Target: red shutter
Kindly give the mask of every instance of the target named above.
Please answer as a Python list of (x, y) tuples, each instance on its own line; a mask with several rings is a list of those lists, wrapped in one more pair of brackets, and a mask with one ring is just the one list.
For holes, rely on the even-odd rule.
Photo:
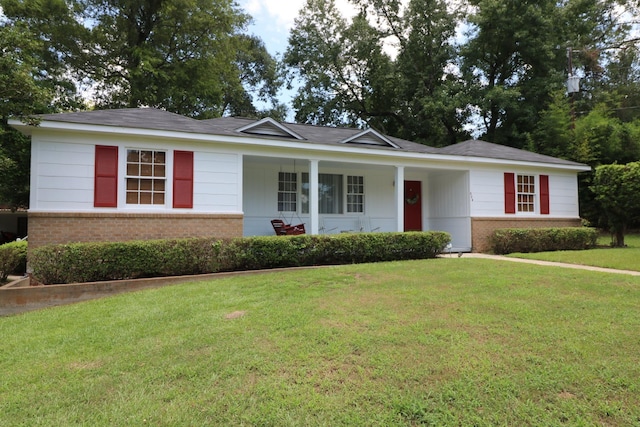
[(118, 171), (118, 146), (98, 146), (95, 147), (95, 164), (94, 187), (94, 207), (117, 207), (117, 193)]
[(504, 173), (504, 190), (505, 210), (505, 214), (516, 214), (516, 202), (515, 179), (515, 173)]
[(194, 161), (193, 152), (187, 151), (174, 151), (173, 190), (173, 208), (193, 208), (193, 167)]
[(540, 214), (550, 214), (549, 191), (549, 175), (540, 175), (539, 179), (540, 183)]

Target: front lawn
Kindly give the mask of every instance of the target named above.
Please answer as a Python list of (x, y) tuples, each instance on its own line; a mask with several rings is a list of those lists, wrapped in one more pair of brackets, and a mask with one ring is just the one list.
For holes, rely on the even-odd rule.
[(605, 247), (581, 251), (563, 251), (532, 253), (517, 253), (508, 255), (513, 257), (578, 264), (607, 268), (640, 271), (640, 234), (632, 234), (625, 236), (626, 248), (616, 248), (606, 247), (611, 243), (611, 239), (608, 235), (600, 237), (598, 244)]
[(594, 425), (623, 426), (640, 424), (640, 278), (635, 277), (462, 257), (430, 260), (353, 265), (235, 277), (148, 290), (0, 319), (0, 426), (229, 425), (299, 426), (308, 425), (414, 425), (459, 426)]

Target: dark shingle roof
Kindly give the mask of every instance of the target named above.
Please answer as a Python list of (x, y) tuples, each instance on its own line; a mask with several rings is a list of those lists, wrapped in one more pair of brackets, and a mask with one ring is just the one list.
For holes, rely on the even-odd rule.
[(499, 159), (508, 160), (512, 160), (541, 163), (561, 164), (565, 165), (584, 166), (583, 164), (536, 153), (502, 145), (479, 140), (468, 140), (449, 146), (445, 147), (440, 150), (441, 154)]
[[(161, 110), (150, 108), (133, 108), (129, 109), (100, 110), (58, 114), (39, 115), (40, 120), (47, 121), (146, 129), (215, 135), (238, 136), (249, 138), (282, 140), (282, 137), (260, 135), (238, 132), (238, 129), (256, 122), (258, 120), (248, 118), (226, 117), (204, 120), (198, 120)], [(403, 151), (409, 152), (486, 158), (575, 166), (587, 166), (579, 163), (478, 140), (469, 140), (443, 148), (438, 148), (384, 135)], [(307, 143), (315, 144), (344, 145), (343, 141), (361, 133), (362, 129), (320, 126), (291, 123), (280, 124), (301, 136), (303, 140), (291, 139), (302, 144)], [(357, 145), (369, 149), (398, 151), (398, 148), (370, 145)]]

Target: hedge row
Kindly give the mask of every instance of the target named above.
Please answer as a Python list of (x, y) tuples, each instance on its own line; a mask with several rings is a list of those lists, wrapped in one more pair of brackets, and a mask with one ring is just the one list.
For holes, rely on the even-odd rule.
[(87, 282), (136, 278), (199, 274), (227, 271), (238, 271), (300, 266), (343, 264), (413, 259), (433, 258), (443, 251), (450, 240), (450, 234), (442, 232), (412, 232), (408, 233), (362, 233), (331, 235), (310, 235), (255, 237), (226, 240), (210, 239), (191, 239), (140, 241), (113, 243), (81, 243), (47, 246), (34, 249), (30, 257), (30, 265), (35, 279), (46, 284)]
[(566, 250), (580, 250), (592, 248), (596, 245), (598, 235), (598, 231), (593, 228), (581, 227), (568, 227), (564, 228), (503, 229), (495, 230), (491, 237), (491, 247), (493, 252), (497, 254), (503, 254), (519, 252), (536, 252)]
[(26, 272), (27, 252), (27, 241), (16, 241), (0, 245), (0, 282), (5, 282), (10, 274), (22, 275)]

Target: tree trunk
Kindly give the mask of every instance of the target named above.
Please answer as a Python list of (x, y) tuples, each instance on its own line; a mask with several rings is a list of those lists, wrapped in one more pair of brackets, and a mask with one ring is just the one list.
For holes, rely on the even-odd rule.
[(621, 227), (615, 230), (615, 247), (623, 247), (625, 246), (624, 239), (625, 231), (626, 227)]

